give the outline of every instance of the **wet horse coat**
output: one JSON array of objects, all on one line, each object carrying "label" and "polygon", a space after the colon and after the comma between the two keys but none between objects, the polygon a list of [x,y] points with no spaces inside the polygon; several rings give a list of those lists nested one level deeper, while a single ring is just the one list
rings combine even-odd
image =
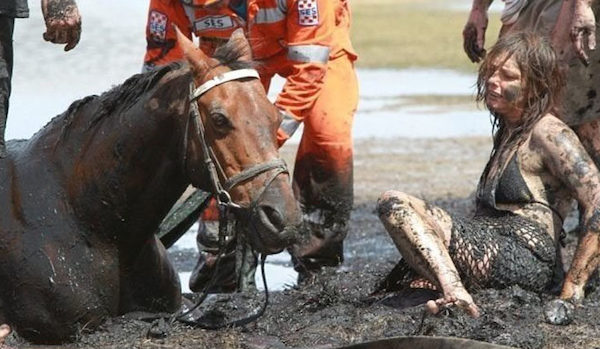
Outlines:
[{"label": "wet horse coat", "polygon": [[[9,142],[9,157],[0,161],[0,313],[0,323],[10,323],[24,338],[37,342],[58,342],[70,339],[81,329],[92,328],[108,317],[136,310],[173,312],[181,306],[179,278],[166,257],[165,249],[153,234],[164,216],[190,183],[205,190],[212,190],[197,137],[197,125],[189,116],[189,91],[192,80],[197,86],[206,80],[244,64],[247,42],[237,34],[224,49],[220,63],[184,46],[190,64],[173,64],[158,71],[132,77],[122,85],[100,96],[92,96],[73,103],[65,113],[56,117],[29,140]],[[268,101],[258,80],[243,79],[216,87],[198,100],[202,121],[206,129],[207,141],[228,177],[254,165],[278,157],[275,134],[279,121],[277,112]],[[261,195],[256,214],[249,218],[256,228],[254,239],[257,249],[267,252],[280,251],[291,239],[289,228],[299,224],[300,215],[286,175],[278,175]],[[232,198],[243,204],[255,200],[256,193],[263,191],[268,174],[264,172],[230,190]]]}]

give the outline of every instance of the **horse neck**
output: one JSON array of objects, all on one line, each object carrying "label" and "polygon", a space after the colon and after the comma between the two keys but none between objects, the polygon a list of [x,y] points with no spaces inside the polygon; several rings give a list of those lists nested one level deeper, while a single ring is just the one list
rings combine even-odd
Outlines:
[{"label": "horse neck", "polygon": [[[66,194],[78,218],[92,230],[117,235],[120,239],[126,234],[131,237],[148,238],[187,186],[188,180],[184,172],[185,131],[188,118],[187,96],[190,77],[180,69],[165,74],[156,85],[141,95],[131,97],[135,102],[128,106],[114,108],[112,113],[98,119],[95,115],[102,106],[102,97],[97,98],[87,106],[82,106],[70,126],[69,135],[63,139],[53,137],[55,161],[59,162]],[[126,88],[127,81],[121,88]]]}]

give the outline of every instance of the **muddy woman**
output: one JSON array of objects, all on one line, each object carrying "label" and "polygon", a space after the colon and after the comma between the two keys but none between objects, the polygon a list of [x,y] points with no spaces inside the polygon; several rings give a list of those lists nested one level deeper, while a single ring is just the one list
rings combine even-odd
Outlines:
[{"label": "muddy woman", "polygon": [[458,217],[415,197],[396,191],[387,191],[378,201],[378,215],[406,262],[419,278],[426,280],[443,293],[443,297],[427,302],[428,309],[435,314],[443,307],[456,305],[476,317],[480,312],[469,291],[479,288],[500,288],[515,285],[537,292],[548,290],[552,285],[555,267],[561,264],[560,249],[563,219],[571,208],[572,200],[576,199],[582,209],[583,229],[570,269],[566,275],[560,296],[562,304],[581,302],[584,296],[584,285],[600,261],[600,173],[573,131],[559,119],[564,82],[556,56],[549,43],[541,37],[531,33],[520,32],[502,37],[491,49],[480,66],[477,84],[477,97],[491,112],[494,122],[494,142],[489,161],[484,169],[477,189],[476,212],[472,218]]}]

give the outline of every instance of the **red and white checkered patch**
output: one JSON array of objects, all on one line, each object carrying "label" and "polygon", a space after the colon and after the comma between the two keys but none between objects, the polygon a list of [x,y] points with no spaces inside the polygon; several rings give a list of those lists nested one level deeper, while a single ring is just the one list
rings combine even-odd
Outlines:
[{"label": "red and white checkered patch", "polygon": [[299,25],[304,26],[314,26],[318,25],[319,21],[318,8],[317,4],[317,0],[298,0]]},{"label": "red and white checkered patch", "polygon": [[167,15],[154,10],[150,12],[149,17],[148,25],[149,31],[150,36],[156,41],[163,41],[166,39],[167,23],[168,19]]}]

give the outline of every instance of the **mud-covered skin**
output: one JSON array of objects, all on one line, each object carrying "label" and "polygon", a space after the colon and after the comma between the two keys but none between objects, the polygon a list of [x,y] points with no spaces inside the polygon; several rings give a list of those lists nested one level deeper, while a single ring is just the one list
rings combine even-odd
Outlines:
[{"label": "mud-covered skin", "polygon": [[437,288],[443,291],[443,298],[438,300],[434,305],[438,307],[448,304],[455,304],[464,309],[473,316],[479,316],[479,311],[472,298],[463,285],[459,273],[448,252],[452,228],[452,219],[448,213],[437,207],[428,204],[424,201],[403,193],[395,191],[388,191],[382,195],[378,202],[377,210],[379,217],[405,260],[418,274],[433,282]]},{"label": "mud-covered skin", "polygon": [[517,103],[522,96],[522,89],[520,85],[515,85],[508,86],[503,92],[503,97],[508,101],[512,103]]},{"label": "mud-covered skin", "polygon": [[592,5],[593,0],[573,0],[571,1],[563,1],[561,8],[554,27],[551,34],[552,44],[556,51],[559,57],[566,61],[572,58],[574,55],[580,59],[584,65],[589,65],[589,58],[587,50],[594,50],[596,46],[596,23]]},{"label": "mud-covered skin", "polygon": [[494,113],[503,115],[504,120],[508,123],[519,124],[523,110],[524,98],[521,83],[522,75],[518,63],[514,57],[504,55],[493,62],[495,68],[493,74],[488,78],[487,85],[487,93],[485,97],[485,102],[488,109]]},{"label": "mud-covered skin", "polygon": [[41,0],[41,5],[46,25],[46,31],[43,35],[44,40],[59,44],[66,44],[64,50],[69,51],[77,45],[80,39],[81,31],[81,19],[78,8],[74,0]]},{"label": "mud-covered skin", "polygon": [[[507,204],[497,203],[496,208],[509,211],[531,219],[544,226],[555,239],[559,236],[562,223],[561,217],[566,217],[570,210],[572,198],[576,199],[582,210],[585,233],[580,240],[593,239],[600,233],[595,228],[597,217],[594,213],[600,202],[600,176],[591,158],[581,144],[573,131],[559,119],[551,115],[547,115],[534,127],[531,137],[515,153],[520,159],[520,171],[532,194],[532,204]],[[589,275],[597,265],[598,246],[593,244],[584,244],[580,242],[565,284],[561,297],[579,300],[583,295],[583,287]],[[572,283],[576,283],[580,292],[571,293],[565,291],[572,288]],[[554,215],[550,207],[557,213]]]},{"label": "mud-covered skin", "polygon": [[[545,272],[535,281],[525,279],[540,272],[539,264],[513,260],[504,261],[509,263],[519,263],[518,268],[533,268],[520,275],[522,284],[542,291],[548,284],[554,260],[549,257],[553,250],[548,244],[559,236],[562,225],[560,216],[565,217],[570,210],[572,198],[576,198],[583,210],[585,232],[580,240],[571,268],[567,276],[561,297],[579,301],[583,295],[583,288],[590,274],[598,265],[600,252],[597,225],[599,215],[595,209],[600,206],[600,174],[575,134],[567,125],[552,115],[545,115],[534,127],[530,137],[518,147],[515,153],[520,160],[517,164],[523,179],[532,194],[532,201],[527,203],[495,203],[498,210],[511,212],[529,221],[549,235],[543,239],[537,229],[513,229],[515,243],[522,241],[534,248],[529,251],[543,262]],[[453,233],[462,231],[453,225],[469,226],[454,220],[447,213],[407,194],[391,191],[384,194],[379,202],[378,211],[380,218],[405,259],[419,274],[438,283],[447,298],[463,300],[463,306],[472,313],[475,306],[465,289],[455,259],[462,245],[474,244],[477,239],[458,244],[449,250],[449,243],[454,237]],[[490,260],[498,250],[492,249],[491,253],[483,253],[474,261],[465,258],[467,266],[478,274],[469,274],[467,284],[477,284],[477,279],[486,280],[495,276],[493,264]],[[519,282],[507,275],[511,281],[499,282],[504,286]],[[498,286],[493,282],[485,281],[483,286]],[[485,213],[490,207],[482,207],[478,210]],[[507,218],[508,229],[512,225]],[[463,228],[466,232],[471,228]]]},{"label": "mud-covered skin", "polygon": [[480,62],[483,57],[485,57],[486,51],[484,47],[485,41],[485,33],[488,23],[488,16],[487,11],[493,0],[473,0],[472,7],[468,20],[463,30],[463,49],[471,61],[475,63]]},{"label": "mud-covered skin", "polygon": [[[575,54],[584,62],[589,62],[586,47],[592,50],[596,47],[595,21],[591,6],[593,0],[570,0],[563,2],[551,32],[552,43],[558,54],[566,60],[570,55]],[[472,8],[463,32],[463,49],[472,62],[479,62],[485,55],[484,43],[488,20],[487,11],[493,0],[473,0]],[[508,27],[502,27],[501,34],[507,33],[511,28]]]},{"label": "mud-covered skin", "polygon": [[[540,121],[540,127],[535,127],[532,139],[533,147],[538,147],[544,163],[554,175],[560,178],[564,186],[562,190],[556,190],[555,199],[557,203],[564,202],[571,196],[577,199],[581,211],[583,230],[570,268],[567,274],[561,295],[561,298],[580,302],[584,297],[583,289],[590,275],[597,267],[600,260],[600,244],[598,222],[600,216],[598,212],[600,205],[600,176],[597,169],[592,160],[579,141],[577,137],[564,123],[548,115]],[[561,207],[563,214],[569,209]]]}]

